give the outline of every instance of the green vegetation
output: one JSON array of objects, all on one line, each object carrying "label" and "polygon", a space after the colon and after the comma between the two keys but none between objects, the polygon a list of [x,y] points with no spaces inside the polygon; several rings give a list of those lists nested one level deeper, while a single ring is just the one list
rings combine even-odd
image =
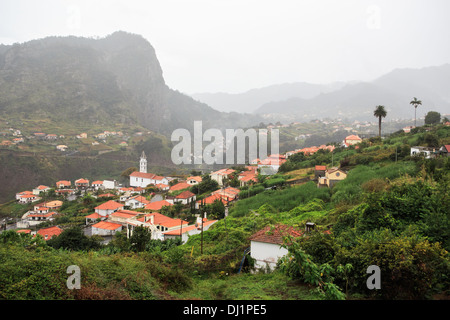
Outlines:
[{"label": "green vegetation", "polygon": [[[419,128],[410,135],[399,132],[384,140],[373,138],[361,143],[357,149],[335,149],[333,154],[324,152],[309,156],[301,155],[293,158],[290,163],[302,168],[267,177],[257,184],[242,189],[240,200],[231,205],[228,217],[223,217],[224,206],[218,203],[208,209],[208,217],[214,216],[220,219],[202,234],[192,235],[183,246],[179,240],[162,241],[151,240],[147,230],[139,230],[128,240],[124,232],[117,234],[108,245],[101,245],[98,238],[85,237],[78,228],[83,224],[84,216],[92,211],[99,201],[90,197],[64,203],[56,223],[66,229],[59,237],[46,242],[41,238],[9,231],[0,233],[0,274],[0,295],[1,299],[236,299],[253,300],[268,299],[440,299],[448,297],[450,290],[450,194],[450,156],[431,159],[410,156],[404,141],[427,143],[426,134],[435,136],[439,144],[447,143],[450,136],[448,127],[438,126]],[[266,226],[285,224],[304,232],[307,222],[314,223],[314,228],[298,238],[286,237],[284,245],[288,253],[271,273],[261,270],[251,273],[255,262],[248,255],[241,266],[246,249],[250,246],[249,237]],[[333,188],[318,188],[312,180],[297,186],[286,183],[291,179],[311,175],[311,163],[330,165],[332,161],[342,166],[348,174],[346,179],[337,183]],[[72,264],[81,267],[82,289],[68,291],[66,268]],[[366,285],[367,269],[372,264],[381,268],[381,290],[369,290]],[[11,203],[8,208],[14,210],[15,205]]]}]

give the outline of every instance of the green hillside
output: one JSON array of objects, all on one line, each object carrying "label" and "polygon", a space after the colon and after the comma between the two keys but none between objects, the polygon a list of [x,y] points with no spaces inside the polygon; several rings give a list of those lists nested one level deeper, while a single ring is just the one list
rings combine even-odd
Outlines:
[{"label": "green hillside", "polygon": [[[122,234],[117,235],[110,244],[103,246],[83,240],[72,232],[71,239],[80,239],[72,249],[57,246],[57,242],[43,243],[13,231],[0,233],[0,273],[0,298],[5,299],[203,299],[208,300],[231,299],[257,300],[384,299],[449,299],[450,247],[450,156],[431,159],[412,157],[401,149],[406,142],[425,144],[433,143],[430,134],[437,138],[438,144],[448,144],[450,136],[449,127],[440,126],[422,127],[410,134],[397,133],[383,140],[373,139],[363,143],[357,150],[337,150],[333,157],[318,153],[292,165],[294,171],[286,170],[283,178],[268,179],[278,182],[276,190],[266,190],[236,202],[231,206],[228,218],[222,218],[202,235],[191,236],[185,245],[181,245],[176,241],[147,241],[138,249]],[[250,258],[240,273],[241,261],[250,243],[249,237],[264,227],[283,223],[305,230],[306,221],[315,223],[314,230],[291,243],[288,255],[280,261],[276,271],[249,273],[253,262]],[[310,168],[316,164],[331,165],[331,161],[342,166],[348,173],[348,177],[331,188],[318,188],[313,181],[298,185],[291,185],[286,182],[303,167]],[[75,203],[67,202],[64,207],[65,218],[58,219],[59,226],[75,226],[84,224],[84,216],[99,201],[86,198]],[[73,291],[66,289],[66,265],[78,265],[82,271],[82,289]],[[381,290],[369,290],[366,285],[368,275],[366,271],[369,265],[378,265],[382,271]],[[188,219],[192,212],[188,209],[174,215]]]}]

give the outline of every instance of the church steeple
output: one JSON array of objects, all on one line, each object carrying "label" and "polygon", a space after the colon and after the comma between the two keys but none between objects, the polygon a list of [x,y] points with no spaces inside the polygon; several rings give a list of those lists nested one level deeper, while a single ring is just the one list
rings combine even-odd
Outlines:
[{"label": "church steeple", "polygon": [[145,173],[147,173],[147,162],[145,153],[143,150],[140,160],[140,172]]}]

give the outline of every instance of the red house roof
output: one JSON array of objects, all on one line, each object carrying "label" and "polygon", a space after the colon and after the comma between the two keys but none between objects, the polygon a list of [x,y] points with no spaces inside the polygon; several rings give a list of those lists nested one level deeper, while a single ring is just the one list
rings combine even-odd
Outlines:
[{"label": "red house roof", "polygon": [[50,240],[52,237],[60,235],[62,233],[62,229],[56,226],[52,227],[51,227],[38,230],[37,233],[44,237],[45,240]]},{"label": "red house roof", "polygon": [[287,236],[298,237],[302,236],[302,232],[290,226],[286,225],[277,225],[275,226],[267,226],[261,230],[252,235],[250,238],[251,241],[263,242],[268,243],[279,244],[283,244],[283,238]]},{"label": "red house roof", "polygon": [[143,208],[156,211],[161,209],[164,206],[170,206],[174,205],[165,200],[160,200],[162,201],[156,201],[148,204]]},{"label": "red house roof", "polygon": [[110,200],[94,208],[97,210],[115,210],[121,208],[123,208],[123,205],[114,201],[115,200]]}]

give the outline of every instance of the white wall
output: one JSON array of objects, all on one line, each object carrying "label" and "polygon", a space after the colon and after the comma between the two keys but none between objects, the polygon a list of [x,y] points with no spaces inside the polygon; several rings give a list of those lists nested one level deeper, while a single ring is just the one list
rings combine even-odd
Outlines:
[{"label": "white wall", "polygon": [[255,241],[251,241],[251,257],[256,260],[255,265],[256,268],[266,268],[267,263],[272,271],[275,267],[278,259],[284,256],[288,253],[288,249],[284,248],[277,244],[267,243]]}]

